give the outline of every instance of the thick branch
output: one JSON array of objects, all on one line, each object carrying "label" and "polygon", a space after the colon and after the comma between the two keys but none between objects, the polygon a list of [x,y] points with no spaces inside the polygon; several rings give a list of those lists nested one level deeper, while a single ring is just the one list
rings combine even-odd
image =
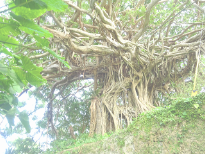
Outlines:
[{"label": "thick branch", "polygon": [[104,24],[107,24],[113,27],[114,29],[115,27],[115,25],[110,19],[106,18],[103,12],[97,4],[95,4],[96,11],[97,11],[100,18]]},{"label": "thick branch", "polygon": [[65,4],[66,2],[67,4],[75,9],[88,15],[93,19],[94,18],[89,12],[85,10],[80,8],[77,6],[73,4],[72,3],[70,0],[64,0]]},{"label": "thick branch", "polygon": [[82,35],[82,36],[86,36],[91,37],[95,39],[97,39],[102,38],[100,34],[90,33],[87,32],[79,29],[73,28],[68,28],[68,30],[70,30],[72,32],[78,33]]},{"label": "thick branch", "polygon": [[51,53],[47,52],[39,55],[31,56],[28,58],[33,59],[44,57],[50,54]]},{"label": "thick branch", "polygon": [[50,11],[50,15],[51,15],[55,22],[59,27],[63,29],[64,27],[65,26],[61,23],[60,22],[55,16],[52,11]]}]

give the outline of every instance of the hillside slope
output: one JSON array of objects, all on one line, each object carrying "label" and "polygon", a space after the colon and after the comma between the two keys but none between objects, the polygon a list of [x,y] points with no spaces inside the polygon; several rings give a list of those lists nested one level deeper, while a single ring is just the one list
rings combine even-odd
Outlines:
[{"label": "hillside slope", "polygon": [[201,93],[201,94],[193,98],[186,98],[175,100],[172,104],[165,107],[164,108],[160,107],[146,113],[141,114],[126,130],[122,130],[113,134],[113,135],[106,139],[92,143],[88,143],[81,146],[70,149],[65,150],[59,153],[64,154],[130,154],[154,154],[158,153],[163,154],[174,154],[178,153],[191,154],[205,154],[205,93]]}]

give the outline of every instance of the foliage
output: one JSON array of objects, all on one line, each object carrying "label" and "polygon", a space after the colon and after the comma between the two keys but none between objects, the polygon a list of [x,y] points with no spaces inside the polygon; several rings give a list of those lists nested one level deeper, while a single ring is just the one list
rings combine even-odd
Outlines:
[{"label": "foliage", "polygon": [[[176,100],[170,102],[168,106],[158,107],[150,111],[140,114],[138,118],[134,120],[128,128],[123,130],[119,130],[113,133],[106,133],[102,136],[103,135],[96,135],[92,138],[88,137],[88,134],[84,134],[75,140],[57,140],[52,143],[52,148],[45,153],[50,153],[54,152],[55,153],[63,151],[65,152],[68,151],[79,151],[84,147],[89,147],[92,149],[98,148],[95,146],[91,146],[93,145],[88,143],[93,143],[102,147],[102,143],[106,144],[105,140],[111,140],[116,139],[117,145],[121,148],[125,146],[125,137],[129,137],[130,134],[137,136],[141,136],[144,137],[144,142],[150,141],[148,134],[152,134],[151,131],[156,130],[164,129],[167,127],[173,127],[185,122],[186,120],[187,126],[190,125],[194,126],[197,125],[197,121],[201,119],[201,120],[205,120],[205,115],[204,111],[205,101],[205,94],[203,92],[197,96],[192,98],[191,97],[187,98],[180,98]],[[187,131],[188,127],[187,129],[184,125],[182,132],[182,134],[178,133],[179,143],[182,141],[183,137]],[[146,135],[140,135],[144,130]],[[89,153],[90,151],[86,151]]]},{"label": "foliage", "polygon": [[119,139],[122,138],[129,134],[131,132],[137,134],[137,132],[141,130],[146,130],[144,131],[149,132],[153,129],[156,129],[161,128],[165,126],[174,126],[184,121],[191,123],[195,123],[196,119],[200,119],[205,120],[205,116],[204,111],[202,108],[205,104],[205,94],[201,93],[195,97],[191,98],[192,97],[184,98],[181,97],[175,100],[173,100],[168,103],[170,105],[166,105],[163,107],[158,107],[154,109],[151,111],[143,113],[135,120],[133,122],[128,128],[124,130],[120,130],[114,133],[113,132],[107,133],[103,135],[96,135],[92,138],[88,137],[88,134],[83,134],[76,139],[78,140],[71,140],[73,139],[65,140],[57,140],[52,143],[52,148],[47,151],[48,153],[53,152],[58,152],[62,151],[66,149],[74,149],[85,144],[90,143],[96,142],[96,143],[102,140],[110,137],[111,138],[116,135],[119,136],[118,144],[120,147],[124,145],[125,144],[123,139]]},{"label": "foliage", "polygon": [[[0,111],[1,115],[6,116],[6,117],[11,127],[14,125],[14,118],[17,114],[20,120],[25,128],[27,132],[30,132],[30,128],[28,115],[27,115],[26,111],[20,112],[18,110],[18,99],[16,95],[17,91],[19,93],[24,89],[28,88],[28,83],[34,86],[38,87],[46,83],[46,81],[41,75],[42,68],[34,65],[29,58],[23,55],[17,55],[18,50],[19,50],[18,46],[20,47],[25,45],[19,45],[19,40],[16,36],[22,33],[27,33],[33,35],[36,39],[38,41],[44,46],[49,46],[43,43],[41,37],[47,38],[52,37],[52,34],[42,28],[32,21],[33,15],[29,16],[26,12],[18,12],[19,8],[17,7],[26,8],[24,11],[28,11],[42,8],[53,9],[57,11],[63,11],[66,5],[60,1],[56,1],[51,4],[50,1],[25,1],[17,0],[8,7],[15,7],[15,14],[11,12],[9,17],[12,17],[7,20],[7,17],[1,16],[0,31],[1,32],[0,39],[1,44],[0,45],[1,49],[0,74],[0,107]],[[22,17],[21,14],[27,14],[26,18]],[[65,65],[69,67],[68,63]],[[58,3],[58,5],[54,4]]]},{"label": "foliage", "polygon": [[[102,1],[76,0],[72,1],[54,0],[12,0],[8,5],[8,9],[1,11],[0,24],[0,49],[1,54],[0,69],[0,114],[6,117],[10,125],[14,126],[14,117],[17,116],[26,130],[30,133],[29,116],[42,107],[47,107],[43,119],[39,120],[36,115],[33,119],[37,126],[36,132],[51,141],[51,148],[47,149],[46,153],[54,153],[58,151],[103,139],[108,137],[108,133],[128,126],[132,121],[134,117],[138,119],[128,129],[132,129],[136,123],[149,132],[157,122],[159,127],[169,124],[174,124],[178,120],[193,120],[193,118],[203,118],[200,109],[202,103],[197,102],[193,103],[194,98],[180,100],[180,97],[189,97],[193,87],[193,83],[183,81],[188,77],[194,78],[195,74],[197,56],[202,56],[200,65],[203,65],[204,39],[204,18],[203,11],[204,3],[194,5],[188,1],[179,0],[165,1],[156,0],[136,1],[131,0],[111,1]],[[15,153],[43,153],[44,145],[50,144],[44,142],[39,145],[30,138],[21,138],[11,144]],[[26,111],[18,112],[21,106],[16,93],[29,91],[29,96],[34,96],[42,103],[37,103],[34,111],[30,113]],[[204,67],[198,72],[197,85],[198,91],[204,86]],[[14,127],[14,132],[23,133],[19,124]],[[124,146],[125,142],[119,138],[117,142],[120,147]],[[95,135],[95,133],[104,134],[106,136]],[[153,111],[143,114],[147,111],[154,108]],[[12,134],[6,129],[7,135]],[[31,86],[37,87],[31,90]],[[94,135],[94,138],[87,137]],[[197,17],[193,17],[197,13]]]},{"label": "foliage", "polygon": [[13,56],[12,57],[5,61],[0,63],[1,68],[0,71],[1,72],[0,77],[1,78],[0,83],[1,86],[0,91],[0,97],[1,101],[0,105],[1,111],[0,110],[1,115],[5,115],[11,127],[12,126],[14,125],[14,118],[17,113],[18,117],[27,130],[27,132],[30,132],[30,129],[28,115],[24,112],[19,112],[17,108],[18,106],[18,100],[17,96],[15,96],[16,92],[20,92],[24,89],[22,88],[27,88],[28,83],[35,86],[39,86],[45,83],[46,81],[41,77],[40,73],[42,69],[35,66],[27,57],[23,56],[17,56],[13,54],[9,54]]},{"label": "foliage", "polygon": [[198,119],[205,119],[204,111],[202,108],[205,104],[205,94],[201,93],[195,97],[181,98],[177,98],[176,100],[172,100],[172,101],[169,105],[162,107],[158,107],[149,112],[145,113],[143,113],[129,126],[128,130],[132,131],[132,129],[136,130],[140,130],[142,129],[149,132],[152,128],[159,128],[165,126],[172,126],[177,124],[175,123],[181,123],[182,121],[186,121],[192,123],[193,123]]},{"label": "foliage", "polygon": [[13,151],[9,154],[13,153],[11,154],[15,154],[28,153],[33,154],[38,154],[42,152],[41,148],[40,150],[38,144],[36,144],[36,142],[31,138],[27,138],[23,139],[19,138],[17,139],[11,144],[16,148],[11,150]]},{"label": "foliage", "polygon": [[95,142],[99,142],[105,139],[106,139],[112,135],[114,133],[108,133],[107,135],[107,133],[103,135],[95,134],[92,138],[88,136],[90,134],[83,134],[80,136],[75,140],[71,139],[67,140],[57,140],[51,143],[52,148],[48,149],[47,150],[45,153],[55,153],[68,149],[70,149],[82,146],[82,145]]},{"label": "foliage", "polygon": [[[180,97],[185,98],[187,98],[191,96],[191,92],[193,89],[194,85],[194,81],[195,75],[196,75],[197,75],[196,82],[196,89],[198,93],[203,92],[204,92],[205,78],[204,79],[205,71],[205,65],[204,56],[201,56],[201,58],[198,72],[195,74],[195,72],[194,71],[189,74],[187,78],[183,81],[176,82],[171,82],[171,86],[172,88],[171,92],[164,95],[163,99],[167,98],[168,100],[171,99],[176,99]],[[166,103],[165,101],[162,103]]]}]

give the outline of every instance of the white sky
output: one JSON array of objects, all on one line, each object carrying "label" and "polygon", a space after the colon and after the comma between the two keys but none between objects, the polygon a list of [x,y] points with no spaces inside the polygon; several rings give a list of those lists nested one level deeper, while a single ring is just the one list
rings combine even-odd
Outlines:
[{"label": "white sky", "polygon": [[[19,102],[26,102],[26,106],[25,106],[22,108],[18,110],[21,112],[24,110],[30,111],[32,112],[34,110],[35,106],[35,99],[33,98],[29,98],[28,94],[24,93],[21,97],[17,98],[19,99]],[[8,148],[8,146],[5,139],[0,135],[0,154],[4,154],[6,149]],[[18,138],[21,138],[26,137],[26,134],[22,136],[22,134],[12,134],[11,136],[7,138],[7,141],[13,141]],[[34,134],[35,132],[36,125],[34,121],[32,121],[31,117],[29,117],[30,123],[32,129],[31,129],[31,133],[29,134]],[[38,115],[38,119],[42,119],[44,113],[44,109],[39,109],[36,113],[35,115]],[[0,127],[1,128],[5,126],[8,126],[8,123],[6,117]],[[16,119],[14,121],[15,125],[20,122],[18,118],[14,118]],[[39,134],[34,137],[34,140],[39,138],[40,137]],[[0,117],[0,121],[2,120]]]}]

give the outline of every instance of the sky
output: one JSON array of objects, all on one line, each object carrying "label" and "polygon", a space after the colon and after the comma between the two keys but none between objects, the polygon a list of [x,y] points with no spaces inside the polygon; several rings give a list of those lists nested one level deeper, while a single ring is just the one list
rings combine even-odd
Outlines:
[{"label": "sky", "polygon": [[[19,109],[20,113],[22,110],[28,110],[26,109],[33,110],[35,107],[35,99],[33,98],[29,98],[28,94],[24,94],[19,98],[19,102],[27,102],[27,105],[21,109]],[[8,146],[5,139],[0,135],[0,154],[4,154],[6,149],[8,148]],[[22,137],[22,135],[18,134],[12,134],[11,136],[7,138],[7,141],[12,141],[18,138],[18,137]],[[6,117],[3,122],[0,126],[0,128],[5,127],[3,126],[8,126],[8,121],[7,123]],[[31,127],[32,128],[36,127],[33,125],[35,125],[34,123],[30,123]],[[15,123],[16,125],[19,121],[16,117],[15,119]],[[0,117],[0,121],[2,120]],[[31,118],[30,119],[31,121]],[[25,136],[26,138],[26,135]]]}]

